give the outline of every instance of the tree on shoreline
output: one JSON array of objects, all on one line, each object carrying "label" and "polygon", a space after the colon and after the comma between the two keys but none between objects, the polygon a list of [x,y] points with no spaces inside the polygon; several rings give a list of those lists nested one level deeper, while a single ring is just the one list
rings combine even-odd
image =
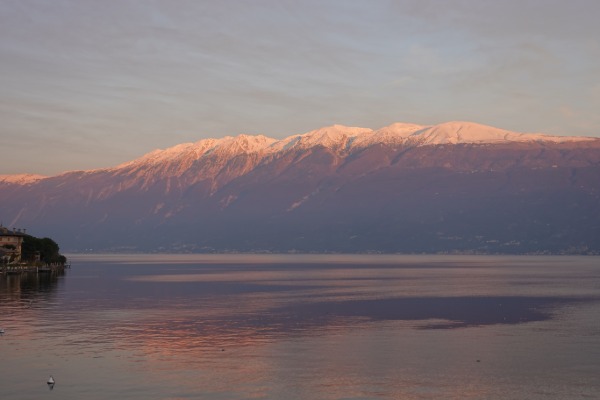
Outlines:
[{"label": "tree on shoreline", "polygon": [[24,261],[40,261],[49,264],[55,263],[64,264],[66,263],[67,259],[64,255],[60,254],[58,244],[50,238],[37,238],[30,235],[24,235],[22,246],[22,255],[21,259]]}]

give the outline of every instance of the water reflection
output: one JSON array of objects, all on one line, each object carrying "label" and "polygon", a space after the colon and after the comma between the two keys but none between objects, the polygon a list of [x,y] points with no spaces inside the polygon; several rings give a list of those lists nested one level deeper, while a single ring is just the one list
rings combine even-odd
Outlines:
[{"label": "water reflection", "polygon": [[0,299],[4,302],[23,305],[22,306],[29,306],[38,299],[47,300],[50,295],[55,292],[60,282],[63,278],[65,274],[65,270],[58,270],[46,273],[25,272],[18,274],[8,274],[0,275]]},{"label": "water reflection", "polygon": [[[55,326],[53,334],[70,336],[65,345],[76,349],[91,348],[100,343],[110,344],[119,349],[143,349],[146,356],[170,357],[198,350],[200,354],[273,342],[282,338],[327,335],[379,322],[394,321],[415,329],[456,329],[475,326],[510,325],[551,320],[561,309],[595,302],[599,299],[580,287],[557,296],[564,281],[544,271],[494,269],[487,266],[478,268],[445,262],[440,270],[427,263],[424,269],[409,263],[398,268],[382,263],[367,267],[345,263],[325,266],[310,264],[282,265],[275,263],[250,267],[234,264],[140,264],[102,263],[85,265],[69,277],[72,288],[61,294],[60,303],[47,302],[43,311],[51,311]],[[12,281],[8,296],[23,304],[36,293],[38,297],[56,287],[61,276],[22,277],[18,285]],[[519,283],[533,280],[541,284],[541,291]]]},{"label": "water reflection", "polygon": [[[600,370],[600,333],[597,329],[600,273],[593,260],[567,268],[553,268],[553,260],[528,259],[514,264],[469,261],[414,258],[394,266],[388,258],[366,265],[355,262],[306,263],[306,257],[288,265],[276,260],[266,264],[242,264],[239,258],[217,263],[163,259],[159,262],[85,260],[75,264],[67,276],[24,276],[8,281],[0,278],[0,325],[10,328],[0,342],[3,359],[12,368],[0,367],[7,384],[0,391],[3,399],[32,399],[41,396],[35,389],[51,372],[61,383],[51,393],[66,399],[136,398],[271,399],[408,398],[544,398],[544,393],[532,391],[537,384],[564,398],[583,397],[600,389],[594,378]],[[25,308],[29,300],[35,300],[35,307]]]}]

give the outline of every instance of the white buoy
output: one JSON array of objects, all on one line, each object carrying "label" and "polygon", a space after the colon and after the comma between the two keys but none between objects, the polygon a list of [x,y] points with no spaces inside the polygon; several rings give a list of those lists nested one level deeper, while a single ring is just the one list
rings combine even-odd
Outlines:
[{"label": "white buoy", "polygon": [[47,382],[48,385],[53,385],[55,384],[55,380],[54,380],[53,376],[50,376]]},{"label": "white buoy", "polygon": [[2,328],[0,328],[0,335],[4,334],[5,332],[6,331]]}]

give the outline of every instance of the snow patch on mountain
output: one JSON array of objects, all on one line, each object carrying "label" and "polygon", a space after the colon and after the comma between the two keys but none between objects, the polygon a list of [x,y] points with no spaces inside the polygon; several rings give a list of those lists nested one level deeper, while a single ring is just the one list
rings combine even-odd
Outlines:
[{"label": "snow patch on mountain", "polygon": [[468,122],[453,121],[417,130],[406,138],[407,143],[418,145],[470,144],[487,144],[517,142],[551,142],[558,143],[594,140],[594,138],[580,137],[550,136],[552,135],[524,133],[518,133],[476,123]]},{"label": "snow patch on mountain", "polygon": [[286,210],[289,212],[295,209],[300,206],[308,200],[311,196],[311,194],[310,194],[303,197],[297,201],[291,204],[289,208]]},{"label": "snow patch on mountain", "polygon": [[234,137],[228,136],[218,139],[204,139],[194,143],[187,143],[181,144],[165,149],[157,149],[137,159],[117,166],[115,169],[121,169],[133,167],[139,165],[163,165],[167,162],[173,162],[173,161],[189,163],[209,155],[218,155],[229,157],[241,154],[246,154],[259,152],[267,148],[277,140],[261,135],[254,135],[256,136],[242,134]]},{"label": "snow patch on mountain", "polygon": [[230,157],[241,154],[245,154],[258,153],[266,149],[277,140],[263,135],[250,135],[242,134],[234,137],[228,136],[217,140],[211,148],[206,150],[202,155],[207,155],[211,154],[216,155],[221,155]]},{"label": "snow patch on mountain", "polygon": [[229,195],[226,197],[221,199],[220,202],[221,209],[223,209],[227,208],[227,207],[238,199],[238,196],[233,195]]},{"label": "snow patch on mountain", "polygon": [[348,149],[356,138],[365,135],[372,134],[373,130],[368,128],[350,127],[340,125],[327,126],[304,134],[291,136],[281,140],[271,146],[271,150],[275,152],[291,149],[306,149],[318,146],[322,146],[333,150]]},{"label": "snow patch on mountain", "polygon": [[373,131],[369,134],[364,134],[356,137],[352,144],[352,148],[363,148],[378,144],[404,144],[408,138],[416,132],[425,128],[425,126],[406,123],[396,123],[385,127],[381,128],[376,131]]},{"label": "snow patch on mountain", "polygon": [[38,181],[47,178],[46,176],[34,174],[17,174],[13,175],[0,175],[0,182],[13,184],[24,185],[37,182]]}]

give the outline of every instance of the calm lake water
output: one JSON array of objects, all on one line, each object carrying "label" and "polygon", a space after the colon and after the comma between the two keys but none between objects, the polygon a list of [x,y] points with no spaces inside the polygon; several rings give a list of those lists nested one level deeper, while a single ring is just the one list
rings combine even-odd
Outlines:
[{"label": "calm lake water", "polygon": [[[72,268],[61,275],[0,276],[0,327],[6,331],[0,338],[0,399],[480,399],[600,399],[600,257],[494,257],[480,256],[146,255],[72,255]],[[45,381],[53,374],[57,384],[50,390]]]}]

